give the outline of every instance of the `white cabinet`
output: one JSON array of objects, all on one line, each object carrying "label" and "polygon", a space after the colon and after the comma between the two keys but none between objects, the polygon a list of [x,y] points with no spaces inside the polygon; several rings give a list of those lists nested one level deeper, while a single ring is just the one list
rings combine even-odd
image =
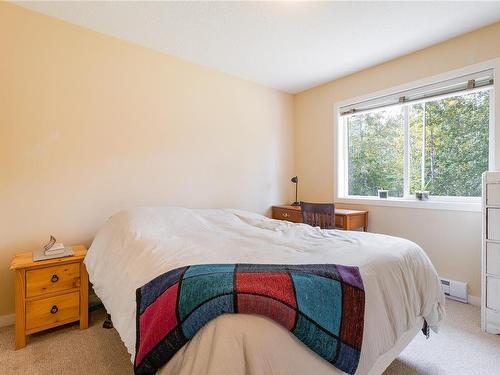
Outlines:
[{"label": "white cabinet", "polygon": [[482,276],[481,285],[482,289],[481,308],[481,325],[483,330],[490,333],[500,334],[500,172],[486,172],[483,174],[482,225]]}]

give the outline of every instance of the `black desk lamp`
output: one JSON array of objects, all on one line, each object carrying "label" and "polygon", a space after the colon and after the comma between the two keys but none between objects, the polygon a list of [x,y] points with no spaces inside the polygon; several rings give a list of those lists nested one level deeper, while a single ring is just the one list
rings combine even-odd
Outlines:
[{"label": "black desk lamp", "polygon": [[299,179],[298,181],[298,176],[294,176],[293,178],[292,176],[291,183],[292,181],[295,185],[295,202],[292,203],[292,206],[300,206],[300,202],[298,202],[298,185]]}]

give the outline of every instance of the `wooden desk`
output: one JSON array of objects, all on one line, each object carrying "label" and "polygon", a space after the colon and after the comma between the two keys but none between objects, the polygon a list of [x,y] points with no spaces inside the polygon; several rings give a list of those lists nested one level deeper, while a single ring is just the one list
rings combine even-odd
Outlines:
[{"label": "wooden desk", "polygon": [[[345,230],[351,230],[361,228],[365,231],[367,231],[368,221],[368,211],[341,209],[335,208],[335,224],[337,228]],[[272,207],[272,215],[273,219],[285,220],[297,223],[302,223],[302,215],[300,206],[281,205]]]}]

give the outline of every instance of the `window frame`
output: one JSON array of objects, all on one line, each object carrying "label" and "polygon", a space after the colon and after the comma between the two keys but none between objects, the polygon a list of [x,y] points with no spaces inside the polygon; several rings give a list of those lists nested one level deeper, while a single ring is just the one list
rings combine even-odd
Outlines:
[{"label": "window frame", "polygon": [[[431,196],[428,201],[419,201],[409,194],[409,151],[409,130],[404,128],[404,193],[402,198],[391,197],[384,199],[372,196],[356,196],[348,195],[348,169],[347,165],[348,161],[348,141],[347,137],[348,133],[345,126],[344,119],[340,114],[339,109],[351,103],[366,101],[374,98],[412,89],[416,87],[443,81],[485,69],[493,69],[494,84],[490,92],[489,148],[488,170],[495,170],[496,165],[500,166],[500,153],[496,152],[495,144],[500,144],[500,130],[495,130],[500,124],[500,110],[494,110],[500,107],[500,94],[496,95],[498,72],[500,72],[500,58],[458,69],[369,94],[335,103],[333,115],[334,121],[334,165],[336,169],[334,173],[334,201],[338,203],[368,205],[436,209],[470,211],[481,211],[481,197]],[[408,106],[404,106],[404,117],[408,116]],[[404,121],[404,126],[409,127],[408,121]]]}]

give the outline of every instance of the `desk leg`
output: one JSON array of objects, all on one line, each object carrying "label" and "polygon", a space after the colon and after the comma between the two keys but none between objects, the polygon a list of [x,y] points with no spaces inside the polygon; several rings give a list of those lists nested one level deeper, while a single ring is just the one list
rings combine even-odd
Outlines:
[{"label": "desk leg", "polygon": [[15,349],[17,350],[26,347],[25,321],[25,269],[19,269],[15,271]]},{"label": "desk leg", "polygon": [[364,225],[363,229],[366,233],[367,232],[368,222],[368,212],[366,212],[364,216]]}]

